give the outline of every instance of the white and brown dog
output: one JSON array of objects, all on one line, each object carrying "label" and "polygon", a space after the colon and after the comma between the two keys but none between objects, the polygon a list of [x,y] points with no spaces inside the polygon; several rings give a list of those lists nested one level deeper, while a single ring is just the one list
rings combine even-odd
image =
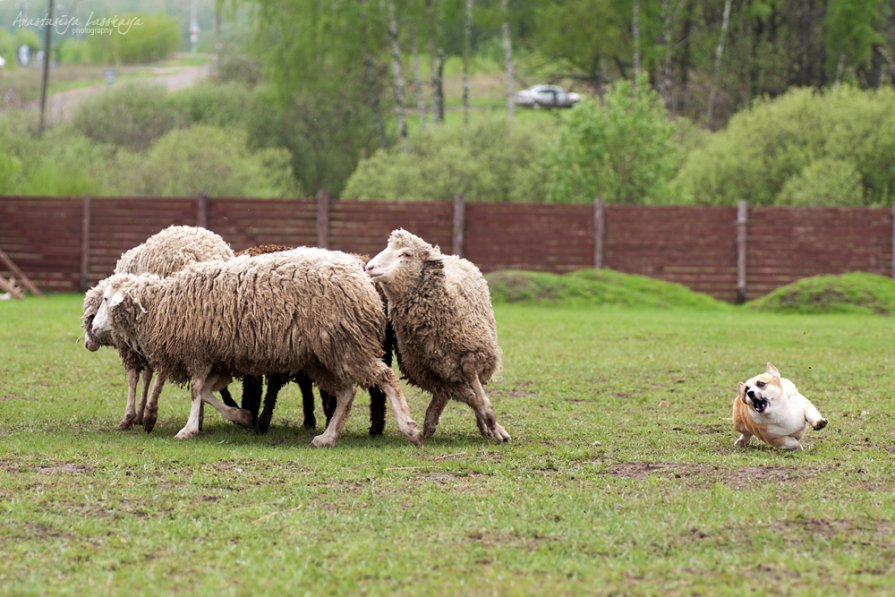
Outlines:
[{"label": "white and brown dog", "polygon": [[753,435],[772,446],[786,450],[802,449],[801,442],[808,423],[816,430],[823,429],[827,424],[827,419],[823,418],[816,407],[798,391],[792,381],[782,377],[776,367],[768,363],[766,372],[739,383],[739,393],[733,405],[733,425],[735,430],[742,435],[734,442],[736,446],[747,446]]}]

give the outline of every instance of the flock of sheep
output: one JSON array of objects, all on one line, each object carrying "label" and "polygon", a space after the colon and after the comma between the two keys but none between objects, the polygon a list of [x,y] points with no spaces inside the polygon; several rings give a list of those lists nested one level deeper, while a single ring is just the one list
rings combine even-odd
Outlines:
[{"label": "flock of sheep", "polygon": [[[327,419],[326,430],[311,441],[316,447],[334,446],[342,430],[358,384],[371,392],[371,434],[382,434],[386,397],[391,404],[400,431],[415,445],[435,433],[444,406],[453,398],[472,407],[480,433],[503,443],[511,438],[498,422],[484,387],[501,365],[495,323],[486,280],[472,263],[458,257],[443,255],[439,248],[404,230],[392,231],[386,248],[373,259],[318,248],[263,246],[235,254],[220,236],[201,228],[172,225],[121,256],[113,274],[86,292],[82,322],[88,351],[111,345],[117,349],[129,377],[128,401],[119,429],[141,424],[150,433],[157,419],[159,395],[166,380],[190,384],[192,400],[188,422],[175,437],[188,440],[201,431],[204,402],[213,405],[226,419],[262,433],[268,429],[279,388],[292,379],[302,388],[305,426],[315,427],[312,382],[318,385]],[[411,383],[432,394],[421,435],[412,417],[390,362],[393,345],[402,374]],[[242,404],[239,408],[227,389],[233,377],[243,378]],[[263,377],[269,384],[260,416]],[[143,375],[142,397],[137,405],[137,385]]]}]

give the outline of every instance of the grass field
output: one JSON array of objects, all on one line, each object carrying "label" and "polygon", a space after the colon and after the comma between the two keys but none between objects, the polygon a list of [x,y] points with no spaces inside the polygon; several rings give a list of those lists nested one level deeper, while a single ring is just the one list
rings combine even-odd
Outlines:
[{"label": "grass field", "polygon": [[[295,594],[747,594],[891,594],[895,589],[895,456],[891,412],[895,383],[892,319],[861,315],[783,316],[734,309],[680,310],[498,305],[496,311],[506,366],[489,390],[500,420],[514,438],[502,446],[479,438],[471,412],[464,405],[449,404],[436,437],[418,450],[402,439],[390,417],[384,438],[366,436],[367,396],[359,394],[344,436],[333,450],[310,449],[311,432],[301,429],[296,387],[285,389],[270,435],[254,436],[208,411],[202,436],[183,443],[172,438],[186,420],[188,402],[184,388],[167,387],[154,433],[114,430],[123,409],[125,381],[114,350],[89,353],[77,342],[80,296],[61,295],[0,303],[0,590],[4,594],[108,593]],[[736,382],[761,371],[768,359],[794,380],[831,423],[822,432],[809,431],[805,451],[784,454],[762,446],[735,450],[728,416]],[[407,387],[411,411],[420,423],[427,399]]]}]

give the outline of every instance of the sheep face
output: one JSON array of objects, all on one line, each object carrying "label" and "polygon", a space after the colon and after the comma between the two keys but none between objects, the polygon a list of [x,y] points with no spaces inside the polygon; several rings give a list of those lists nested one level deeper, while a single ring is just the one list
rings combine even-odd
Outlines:
[{"label": "sheep face", "polygon": [[418,278],[422,269],[427,262],[439,261],[443,259],[440,249],[427,243],[420,238],[402,229],[392,231],[387,247],[367,263],[366,268],[367,273],[375,282],[387,285],[402,280],[409,280]]},{"label": "sheep face", "polygon": [[101,337],[112,333],[114,314],[117,307],[129,299],[133,302],[129,295],[129,282],[133,281],[134,276],[126,274],[117,274],[103,281],[104,286],[101,303],[93,319],[90,330],[94,336]]},{"label": "sheep face", "polygon": [[97,335],[92,332],[92,324],[98,310],[102,303],[103,293],[104,289],[101,284],[89,290],[85,295],[82,319],[82,325],[85,331],[85,348],[92,352],[97,351],[101,346],[114,344],[110,334]]}]

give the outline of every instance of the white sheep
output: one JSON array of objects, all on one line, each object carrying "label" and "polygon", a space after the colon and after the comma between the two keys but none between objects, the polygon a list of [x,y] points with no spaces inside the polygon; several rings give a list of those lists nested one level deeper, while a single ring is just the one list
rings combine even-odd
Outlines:
[{"label": "white sheep", "polygon": [[301,370],[323,389],[336,395],[336,410],[326,430],[312,441],[313,446],[333,446],[338,438],[353,400],[356,384],[383,389],[391,402],[400,430],[418,446],[421,440],[393,371],[381,361],[386,319],[379,296],[357,257],[321,249],[303,248],[255,257],[242,256],[226,261],[196,263],[165,279],[150,275],[114,275],[106,281],[103,302],[93,321],[94,334],[111,332],[139,350],[158,373],[177,382],[191,382],[192,404],[189,419],[176,437],[186,439],[197,435],[202,401],[213,404],[227,419],[249,427],[252,419],[247,411],[224,406],[210,394],[233,375],[292,374]]},{"label": "white sheep", "polygon": [[470,261],[454,256],[444,256],[440,250],[405,230],[395,230],[390,235],[387,248],[367,263],[366,272],[383,289],[388,301],[389,318],[396,334],[398,365],[407,379],[433,395],[426,413],[423,437],[430,437],[436,430],[441,413],[450,398],[466,403],[474,410],[480,433],[501,442],[509,441],[510,435],[497,423],[493,407],[483,388],[500,366],[500,352],[488,286],[480,271]]},{"label": "white sheep", "polygon": [[[218,235],[203,228],[188,226],[170,226],[149,237],[146,241],[122,254],[115,266],[114,273],[153,274],[166,277],[190,264],[207,260],[223,260],[232,258],[234,254],[229,245]],[[85,347],[92,352],[103,346],[113,346],[117,348],[128,377],[128,394],[126,408],[118,427],[123,430],[131,428],[133,424],[144,425],[144,430],[151,431],[155,421],[154,416],[144,423],[144,413],[153,372],[139,352],[133,350],[123,342],[118,342],[112,334],[94,335],[91,329],[93,319],[100,306],[105,288],[102,283],[86,292],[83,307],[82,324],[85,330]],[[143,385],[140,403],[136,406],[136,388],[142,371]],[[154,387],[155,403],[164,383],[164,378],[158,378]],[[224,399],[235,405],[226,393]]]}]

